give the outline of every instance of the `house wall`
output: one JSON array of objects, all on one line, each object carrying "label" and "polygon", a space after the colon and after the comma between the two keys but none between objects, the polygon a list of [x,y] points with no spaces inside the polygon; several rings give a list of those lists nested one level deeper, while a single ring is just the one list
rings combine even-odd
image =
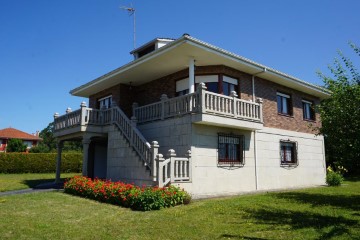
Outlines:
[{"label": "house wall", "polygon": [[[260,78],[256,78],[255,80],[256,98],[263,98],[263,113],[264,127],[274,128],[299,132],[308,133],[314,133],[312,127],[321,127],[320,117],[319,113],[315,113],[315,121],[304,120],[303,117],[302,100],[313,101],[317,106],[321,101],[319,99],[310,95],[280,85]],[[287,93],[291,96],[293,108],[293,116],[286,116],[278,114],[277,109],[277,92]]]},{"label": "house wall", "polygon": [[159,152],[165,156],[167,155],[169,149],[174,149],[178,157],[179,156],[185,156],[186,152],[191,149],[191,134],[192,128],[191,119],[191,115],[184,115],[184,117],[167,119],[162,121],[157,121],[149,123],[138,125],[138,128],[143,135],[150,143],[153,141],[157,141],[159,145]]},{"label": "house wall", "polygon": [[[324,141],[323,136],[316,136],[312,134],[299,133],[291,131],[281,130],[270,128],[264,128],[256,133],[258,158],[257,162],[258,174],[258,189],[261,190],[283,188],[287,188],[325,184],[326,171],[324,145]],[[298,148],[298,166],[293,168],[289,167],[280,167],[280,140],[289,140],[297,142]]]},{"label": "house wall", "polygon": [[[312,101],[316,104],[319,104],[320,100],[312,96],[272,82],[255,76],[255,90],[256,98],[263,98],[263,112],[264,126],[267,127],[306,133],[314,133],[311,127],[319,127],[321,126],[319,113],[316,113],[316,121],[311,121],[303,120],[302,99]],[[120,84],[90,96],[89,101],[89,106],[93,108],[97,106],[97,100],[108,95],[112,95],[114,100],[130,118],[132,114],[132,103],[136,102],[141,106],[160,101],[161,94],[167,94],[169,98],[175,97],[176,85],[176,81],[188,77],[188,68],[161,78],[130,89],[129,85]],[[215,66],[197,66],[195,72],[196,75],[218,74],[223,74],[235,78],[239,80],[239,90],[241,99],[252,100],[252,76],[250,75],[223,65]],[[293,108],[293,116],[285,116],[277,113],[277,101],[276,94],[278,91],[291,95]]]},{"label": "house wall", "polygon": [[[251,191],[293,188],[321,185],[325,184],[325,175],[326,171],[324,153],[323,137],[314,137],[314,135],[310,134],[266,128],[255,133],[253,131],[239,130],[194,124],[192,130],[192,183],[180,183],[179,186],[184,188],[188,191],[196,198],[215,196],[238,194]],[[245,136],[245,165],[242,167],[222,167],[217,165],[218,154],[217,147],[217,137],[219,132],[226,133],[231,133]],[[289,139],[298,143],[298,157],[299,165],[291,168],[281,167],[280,162],[280,140]],[[257,162],[255,167],[255,149],[254,136],[256,133],[256,139]]]},{"label": "house wall", "polygon": [[107,171],[106,178],[115,181],[123,181],[127,183],[133,183],[141,187],[144,184],[149,185],[153,184],[151,177],[150,172],[144,165],[143,161],[139,158],[134,150],[130,147],[128,143],[119,130],[114,126],[109,127],[108,137],[107,160]]}]

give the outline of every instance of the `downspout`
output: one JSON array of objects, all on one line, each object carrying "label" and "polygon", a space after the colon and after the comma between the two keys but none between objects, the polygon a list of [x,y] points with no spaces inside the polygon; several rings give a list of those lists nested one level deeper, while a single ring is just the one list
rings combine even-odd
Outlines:
[{"label": "downspout", "polygon": [[[254,158],[255,176],[255,186],[257,191],[258,189],[258,177],[257,160],[257,144],[256,135],[257,131],[255,129],[254,131]],[[252,75],[252,100],[254,103],[256,98],[255,93],[255,76],[259,75],[260,74],[264,73],[268,70],[265,68],[263,70]]]}]

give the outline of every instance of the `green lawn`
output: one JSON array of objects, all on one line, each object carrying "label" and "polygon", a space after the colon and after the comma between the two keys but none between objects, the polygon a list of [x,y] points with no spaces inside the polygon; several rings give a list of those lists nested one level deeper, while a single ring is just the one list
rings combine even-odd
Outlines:
[{"label": "green lawn", "polygon": [[0,198],[0,233],[1,239],[360,239],[360,180],[346,181],[342,187],[322,187],[295,191],[249,195],[234,197],[203,200],[195,201],[189,205],[149,212],[136,212],[128,209],[84,199],[59,192],[51,192],[8,196]]},{"label": "green lawn", "polygon": [[[0,174],[0,192],[30,188],[34,187],[37,185],[42,183],[54,181],[55,177],[55,173],[38,173],[36,174],[30,173],[26,174]],[[63,173],[62,175],[61,173],[61,178],[67,178],[72,177],[75,175],[79,175],[79,173]]]}]

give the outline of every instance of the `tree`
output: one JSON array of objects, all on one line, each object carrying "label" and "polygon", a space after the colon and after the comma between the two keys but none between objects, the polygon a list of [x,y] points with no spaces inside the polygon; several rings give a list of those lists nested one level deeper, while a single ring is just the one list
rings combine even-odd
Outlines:
[{"label": "tree", "polygon": [[[351,60],[338,51],[340,59],[335,59],[334,64],[328,67],[335,78],[329,77],[319,73],[319,76],[322,78],[326,88],[331,91],[331,97],[322,101],[318,108],[321,116],[322,125],[318,130],[319,133],[324,135],[327,160],[327,165],[341,165],[348,169],[351,174],[359,174],[360,158],[360,75]],[[360,55],[360,49],[354,44],[350,42],[350,46],[359,57]]]},{"label": "tree", "polygon": [[41,145],[44,145],[47,147],[49,153],[50,152],[56,149],[56,140],[54,136],[53,137],[54,125],[52,121],[51,123],[49,123],[47,127],[42,130],[39,135],[43,140],[38,146],[43,149],[45,150],[46,148]]},{"label": "tree", "polygon": [[[53,135],[54,129],[54,125],[52,121],[51,123],[49,123],[47,127],[42,130],[39,135],[43,140],[43,141],[39,143],[36,147],[33,147],[30,151],[30,152],[35,153],[45,153],[52,152],[56,151],[56,139]],[[82,151],[82,145],[81,141],[66,141],[63,147],[63,151],[78,151],[76,152]]]},{"label": "tree", "polygon": [[24,143],[23,145],[23,141],[19,139],[10,139],[7,144],[6,151],[9,152],[25,152],[27,148],[27,147]]}]

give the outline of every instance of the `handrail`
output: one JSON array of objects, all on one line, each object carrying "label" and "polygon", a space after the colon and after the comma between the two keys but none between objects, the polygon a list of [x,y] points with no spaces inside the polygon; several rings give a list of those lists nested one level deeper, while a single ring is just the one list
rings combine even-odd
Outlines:
[{"label": "handrail", "polygon": [[151,167],[153,159],[151,148],[151,146],[137,128],[135,127],[131,121],[119,107],[113,107],[111,108],[112,114],[112,121],[120,130],[143,161],[144,161],[145,165]]},{"label": "handrail", "polygon": [[181,96],[173,98],[169,98],[165,95],[163,95],[160,102],[158,102],[139,107],[135,107],[133,113],[139,123],[151,121],[164,119],[172,117],[186,114],[198,111],[198,93],[192,93]]},{"label": "handrail", "polygon": [[143,106],[134,105],[133,114],[139,123],[150,122],[150,121],[161,120],[168,118],[191,113],[204,113],[224,116],[231,118],[243,119],[253,121],[258,121],[263,122],[262,117],[262,106],[261,101],[258,103],[237,98],[235,91],[231,96],[227,96],[207,91],[200,89],[199,91],[181,96],[168,99],[167,97],[163,95],[160,102],[157,102]]}]

